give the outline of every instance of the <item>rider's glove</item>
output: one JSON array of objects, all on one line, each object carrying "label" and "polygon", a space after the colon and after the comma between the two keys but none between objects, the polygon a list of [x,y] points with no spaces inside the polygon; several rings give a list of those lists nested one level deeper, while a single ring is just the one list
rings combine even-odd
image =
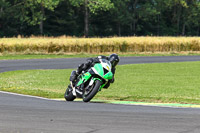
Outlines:
[{"label": "rider's glove", "polygon": [[99,59],[98,58],[94,58],[93,61],[95,63],[100,63]]}]

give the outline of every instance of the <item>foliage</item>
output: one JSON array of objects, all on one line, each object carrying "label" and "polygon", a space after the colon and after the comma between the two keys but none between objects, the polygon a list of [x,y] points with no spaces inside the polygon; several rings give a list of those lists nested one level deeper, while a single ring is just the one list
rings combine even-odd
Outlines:
[{"label": "foliage", "polygon": [[[39,9],[42,7],[47,8],[45,9],[51,10],[53,11],[55,7],[59,4],[60,0],[24,0],[23,8],[24,8],[23,10],[25,11],[23,15],[24,19],[23,21],[26,21],[28,24],[33,25],[39,24],[42,19],[44,19],[42,15],[42,11]],[[31,18],[30,16],[31,14]]]},{"label": "foliage", "polygon": [[129,36],[135,35],[138,36],[148,35],[167,36],[200,36],[200,0],[127,0],[0,0],[0,36],[12,36],[25,35],[23,36],[37,35],[41,34],[38,24],[44,21],[43,27],[44,29],[44,35],[51,36],[67,35],[74,36],[83,36],[84,32],[84,19],[85,5],[89,10],[89,36]]},{"label": "foliage", "polygon": [[[113,5],[110,0],[70,0],[70,1],[72,4],[73,5],[79,7],[82,5],[86,6],[89,8],[92,13],[97,13],[97,11],[102,10],[106,11],[107,10],[108,10],[113,7]],[[85,5],[85,1],[89,4]]]}]

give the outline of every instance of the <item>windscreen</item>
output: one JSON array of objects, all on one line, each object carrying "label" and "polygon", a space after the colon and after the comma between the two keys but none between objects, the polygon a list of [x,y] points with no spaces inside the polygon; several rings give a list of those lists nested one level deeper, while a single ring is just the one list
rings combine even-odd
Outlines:
[{"label": "windscreen", "polygon": [[102,62],[108,64],[110,67],[111,65],[110,61],[106,60],[107,59],[102,59]]}]

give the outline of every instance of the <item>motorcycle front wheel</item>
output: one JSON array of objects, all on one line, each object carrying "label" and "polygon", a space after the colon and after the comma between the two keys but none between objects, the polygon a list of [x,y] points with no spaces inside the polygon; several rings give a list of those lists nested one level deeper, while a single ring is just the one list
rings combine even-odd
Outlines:
[{"label": "motorcycle front wheel", "polygon": [[98,92],[101,85],[101,81],[97,80],[95,82],[90,89],[90,90],[87,91],[86,89],[83,95],[83,101],[85,102],[89,102],[97,93]]}]

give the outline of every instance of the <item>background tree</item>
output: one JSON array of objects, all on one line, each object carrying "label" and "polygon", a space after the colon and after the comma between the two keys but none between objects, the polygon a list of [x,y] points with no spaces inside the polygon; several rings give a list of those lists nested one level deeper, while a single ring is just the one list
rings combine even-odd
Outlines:
[{"label": "background tree", "polygon": [[0,0],[0,37],[7,36],[9,37],[21,35],[25,36],[36,35],[58,36],[62,35],[77,36],[83,36],[88,37],[89,34],[91,37],[98,36],[102,37],[109,36],[143,36],[147,35],[168,36],[196,36],[200,34],[200,0],[128,0]]},{"label": "background tree", "polygon": [[89,29],[89,15],[90,13],[94,13],[94,14],[98,12],[100,10],[104,10],[104,11],[108,10],[113,7],[113,2],[112,4],[110,0],[70,0],[72,4],[73,5],[79,7],[83,5],[84,7],[84,22],[85,24],[84,29],[84,33],[85,37],[88,37]]},{"label": "background tree", "polygon": [[129,0],[113,0],[114,7],[111,11],[111,13],[113,17],[113,21],[115,24],[116,25],[114,29],[118,29],[115,31],[119,34],[116,35],[121,36],[122,31],[123,32],[127,32],[127,33],[125,33],[126,35],[128,32],[128,31],[124,31],[123,28],[124,27],[125,27],[130,24],[131,19],[131,15],[127,7],[128,7],[128,4]]},{"label": "background tree", "polygon": [[60,0],[24,0],[23,9],[24,10],[25,10],[24,14],[23,15],[24,19],[28,24],[33,25],[39,24],[40,30],[40,34],[43,34],[43,22],[46,18],[45,17],[45,9],[47,9],[53,11],[58,4],[59,4]]},{"label": "background tree", "polygon": [[[185,35],[186,29],[187,27],[188,31],[188,34],[193,34],[199,36],[200,24],[200,4],[199,0],[190,0],[190,1],[188,0],[187,3],[188,6],[187,9],[185,9],[184,23],[182,31],[182,35]],[[196,29],[197,30],[192,30],[192,29]]]}]

